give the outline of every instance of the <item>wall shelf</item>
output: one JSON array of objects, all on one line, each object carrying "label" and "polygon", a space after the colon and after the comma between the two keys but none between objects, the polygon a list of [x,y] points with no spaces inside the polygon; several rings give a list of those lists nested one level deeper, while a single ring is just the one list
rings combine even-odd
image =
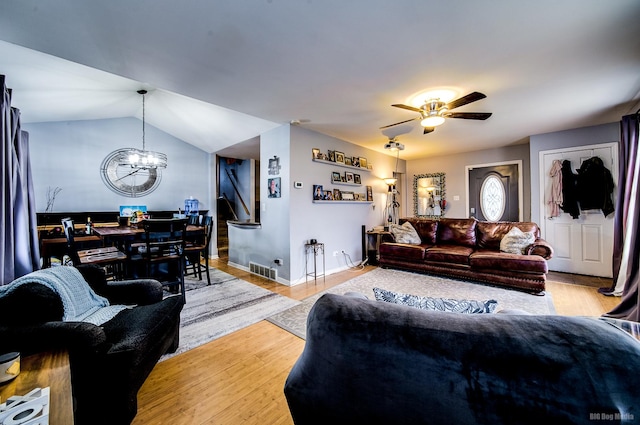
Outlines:
[{"label": "wall shelf", "polygon": [[370,172],[371,170],[367,168],[347,165],[342,163],[325,160],[317,159],[313,158],[312,161],[329,165],[336,166],[353,170],[357,170],[365,172]]},{"label": "wall shelf", "polygon": [[347,204],[372,204],[373,202],[374,201],[370,201],[340,200],[314,200],[311,202],[315,203],[330,204],[340,204],[338,203]]}]

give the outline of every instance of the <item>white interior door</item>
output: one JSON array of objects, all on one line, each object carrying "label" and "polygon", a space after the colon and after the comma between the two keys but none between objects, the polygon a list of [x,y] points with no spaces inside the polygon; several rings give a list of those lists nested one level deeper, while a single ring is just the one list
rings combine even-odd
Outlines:
[{"label": "white interior door", "polygon": [[551,179],[548,173],[554,160],[570,160],[572,169],[575,174],[584,161],[597,155],[611,172],[616,188],[618,175],[618,147],[616,142],[605,144],[540,152],[540,187],[544,190],[540,210],[545,217],[541,225],[542,236],[550,243],[554,250],[554,256],[548,263],[550,270],[603,277],[612,277],[613,228],[614,212],[605,217],[601,210],[594,210],[580,211],[579,219],[573,219],[570,214],[562,212],[559,217],[550,217],[550,207],[548,203],[551,186]]}]

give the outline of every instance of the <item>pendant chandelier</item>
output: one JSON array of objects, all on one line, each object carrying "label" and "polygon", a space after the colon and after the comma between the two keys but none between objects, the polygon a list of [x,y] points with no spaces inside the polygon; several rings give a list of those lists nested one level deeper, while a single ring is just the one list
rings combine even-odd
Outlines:
[{"label": "pendant chandelier", "polygon": [[146,90],[139,90],[136,92],[142,95],[142,150],[134,148],[128,149],[123,158],[123,162],[133,168],[142,169],[146,169],[167,168],[167,156],[163,153],[150,151],[146,150],[145,139],[145,98]]}]

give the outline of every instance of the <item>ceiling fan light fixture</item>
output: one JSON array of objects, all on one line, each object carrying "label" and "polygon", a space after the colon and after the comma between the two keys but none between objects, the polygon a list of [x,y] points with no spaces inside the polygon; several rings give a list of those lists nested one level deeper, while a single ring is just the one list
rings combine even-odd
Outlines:
[{"label": "ceiling fan light fixture", "polygon": [[421,120],[420,124],[424,127],[435,127],[440,125],[444,123],[445,122],[445,118],[441,116],[437,115],[433,115],[435,116],[428,116]]}]

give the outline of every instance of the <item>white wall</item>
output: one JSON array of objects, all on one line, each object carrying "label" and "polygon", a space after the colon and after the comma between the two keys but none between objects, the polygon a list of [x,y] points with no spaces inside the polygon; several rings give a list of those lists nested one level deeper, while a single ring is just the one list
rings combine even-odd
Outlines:
[{"label": "white wall", "polygon": [[145,137],[147,149],[165,153],[168,157],[168,167],[162,171],[162,180],[158,188],[150,194],[139,198],[128,198],[112,192],[102,181],[100,167],[103,159],[114,150],[127,147],[142,148],[142,122],[134,118],[61,122],[32,123],[23,125],[23,129],[29,132],[31,160],[37,211],[42,213],[46,207],[46,195],[48,187],[63,189],[56,198],[53,212],[117,211],[119,205],[144,204],[151,210],[173,210],[184,209],[184,200],[192,196],[200,201],[200,210],[211,210],[215,208],[211,190],[214,179],[209,154],[147,124]]},{"label": "white wall", "polygon": [[540,204],[539,200],[542,195],[540,187],[539,154],[541,151],[599,144],[620,141],[620,126],[619,122],[605,124],[531,136],[530,138],[531,178],[531,192],[533,201],[531,208],[532,221],[539,223],[541,222]]}]

